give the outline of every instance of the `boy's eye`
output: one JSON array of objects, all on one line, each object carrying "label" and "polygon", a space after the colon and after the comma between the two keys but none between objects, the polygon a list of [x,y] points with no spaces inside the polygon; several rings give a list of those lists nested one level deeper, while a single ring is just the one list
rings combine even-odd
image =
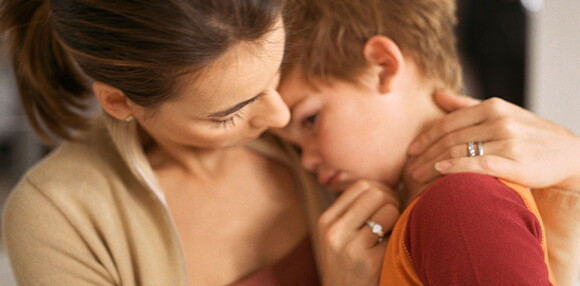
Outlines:
[{"label": "boy's eye", "polygon": [[312,115],[305,117],[302,121],[302,126],[307,129],[312,129],[314,126],[316,122],[317,116],[317,114],[312,114]]}]

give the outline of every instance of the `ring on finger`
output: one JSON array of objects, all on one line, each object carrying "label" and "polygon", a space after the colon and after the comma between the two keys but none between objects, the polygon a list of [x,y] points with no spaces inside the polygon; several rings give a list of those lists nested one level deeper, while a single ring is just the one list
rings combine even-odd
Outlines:
[{"label": "ring on finger", "polygon": [[382,225],[371,220],[367,220],[366,223],[366,224],[371,230],[371,232],[377,236],[378,236],[378,238],[377,242],[379,243],[383,241],[384,239],[385,233],[383,228]]},{"label": "ring on finger", "polygon": [[484,154],[483,142],[481,141],[475,142],[471,141],[467,143],[467,149],[468,157],[483,156]]}]

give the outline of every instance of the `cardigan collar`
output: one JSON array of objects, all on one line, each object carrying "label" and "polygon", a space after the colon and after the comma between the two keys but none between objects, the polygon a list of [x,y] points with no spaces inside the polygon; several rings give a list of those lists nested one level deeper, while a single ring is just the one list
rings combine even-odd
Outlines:
[{"label": "cardigan collar", "polygon": [[143,184],[149,188],[164,205],[166,205],[166,199],[156,175],[151,167],[143,150],[141,142],[139,137],[137,124],[135,120],[127,121],[118,120],[105,113],[103,116],[105,121],[105,126],[106,126],[113,143],[124,161],[127,165],[134,176]]}]

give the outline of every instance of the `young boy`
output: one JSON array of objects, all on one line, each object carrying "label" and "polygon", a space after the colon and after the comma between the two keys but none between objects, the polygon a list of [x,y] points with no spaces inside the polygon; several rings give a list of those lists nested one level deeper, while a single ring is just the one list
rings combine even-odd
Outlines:
[{"label": "young boy", "polygon": [[[542,222],[529,189],[491,177],[466,173],[447,176],[427,186],[412,185],[403,174],[407,161],[406,150],[413,138],[444,114],[431,99],[436,90],[459,91],[461,84],[460,69],[454,39],[455,7],[453,0],[386,0],[364,1],[342,0],[297,0],[288,2],[290,16],[287,23],[295,33],[289,35],[287,63],[284,67],[279,90],[292,112],[292,122],[280,133],[283,137],[298,144],[302,150],[302,160],[305,168],[318,174],[319,181],[332,189],[340,190],[362,178],[379,181],[406,194],[406,208],[396,224],[390,237],[381,272],[381,285],[549,285],[553,283],[546,260],[547,255]],[[373,228],[372,233],[383,234]]]}]

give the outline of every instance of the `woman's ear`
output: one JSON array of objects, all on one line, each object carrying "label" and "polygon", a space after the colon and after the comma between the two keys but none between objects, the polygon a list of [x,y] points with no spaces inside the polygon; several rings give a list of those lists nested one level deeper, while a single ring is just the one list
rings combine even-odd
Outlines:
[{"label": "woman's ear", "polygon": [[373,36],[364,44],[363,53],[365,58],[371,65],[379,68],[379,91],[384,94],[392,91],[394,82],[404,66],[404,57],[398,45],[394,41],[387,37],[383,36]]},{"label": "woman's ear", "polygon": [[108,114],[120,120],[126,120],[129,118],[131,118],[134,112],[134,106],[121,90],[117,88],[111,86],[102,82],[97,81],[92,84],[94,93],[96,97],[100,104]]}]

